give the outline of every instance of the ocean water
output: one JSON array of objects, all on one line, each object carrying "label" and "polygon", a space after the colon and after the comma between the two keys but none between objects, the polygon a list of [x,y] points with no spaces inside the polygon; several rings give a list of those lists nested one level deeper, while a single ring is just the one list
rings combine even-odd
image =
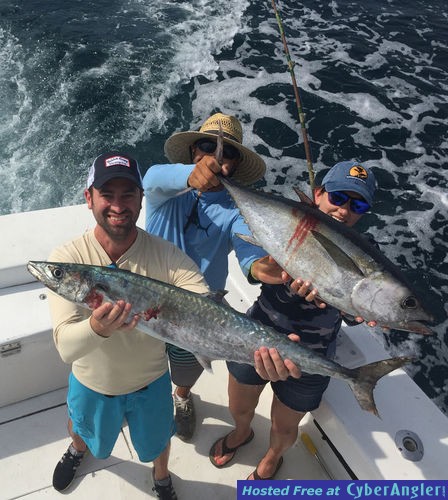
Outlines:
[{"label": "ocean water", "polygon": [[[293,198],[292,185],[309,192],[306,162],[292,85],[271,1],[221,0],[164,1],[146,0],[73,0],[69,3],[52,0],[3,0],[0,5],[0,149],[2,156],[0,214],[81,203],[87,167],[95,156],[111,148],[120,148],[137,157],[144,172],[152,164],[165,161],[162,144],[173,131],[196,129],[209,114],[219,111],[238,116],[244,127],[244,142],[264,157],[269,168],[261,187]],[[372,167],[380,185],[374,210],[363,219],[360,229],[371,233],[383,252],[407,273],[437,317],[433,336],[425,338],[404,332],[378,333],[393,354],[413,353],[419,358],[407,371],[445,413],[448,407],[448,255],[448,5],[446,0],[310,1],[286,0],[278,3],[306,117],[313,162],[318,180],[336,161],[355,158]]]}]

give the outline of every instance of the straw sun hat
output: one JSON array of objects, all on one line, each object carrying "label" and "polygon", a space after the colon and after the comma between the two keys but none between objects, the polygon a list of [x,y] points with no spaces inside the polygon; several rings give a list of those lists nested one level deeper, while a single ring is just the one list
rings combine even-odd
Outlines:
[{"label": "straw sun hat", "polygon": [[263,177],[266,169],[265,163],[260,156],[242,145],[242,128],[240,123],[236,117],[220,113],[216,113],[207,119],[198,131],[178,132],[169,137],[165,143],[165,153],[171,163],[179,163],[188,164],[192,163],[190,148],[196,141],[202,138],[212,138],[214,141],[219,132],[219,123],[221,123],[223,134],[224,142],[233,146],[239,151],[240,157],[238,165],[232,179],[242,184],[252,184]]}]

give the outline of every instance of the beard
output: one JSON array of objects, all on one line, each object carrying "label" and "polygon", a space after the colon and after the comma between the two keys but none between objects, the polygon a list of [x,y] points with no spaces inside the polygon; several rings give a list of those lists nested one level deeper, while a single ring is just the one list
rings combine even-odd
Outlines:
[{"label": "beard", "polygon": [[[109,237],[113,241],[119,242],[127,240],[135,231],[136,225],[136,220],[130,211],[125,211],[119,214],[114,214],[107,210],[99,214],[95,217],[98,224]],[[120,218],[126,218],[118,224],[111,222],[111,217],[115,217]]]}]

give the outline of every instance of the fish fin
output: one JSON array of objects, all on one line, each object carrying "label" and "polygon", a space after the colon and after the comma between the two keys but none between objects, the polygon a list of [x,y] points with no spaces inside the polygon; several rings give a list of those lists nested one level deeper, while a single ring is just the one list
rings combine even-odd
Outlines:
[{"label": "fish fin", "polygon": [[213,370],[211,364],[211,360],[207,358],[205,358],[197,354],[195,354],[193,353],[197,360],[206,371],[212,374],[213,374]]},{"label": "fish fin", "polygon": [[316,207],[316,205],[312,199],[301,190],[298,187],[294,186],[293,189],[298,196],[301,202],[302,202],[313,207]]},{"label": "fish fin", "polygon": [[355,273],[365,278],[365,273],[361,270],[354,260],[342,250],[334,243],[319,232],[311,230],[311,233],[327,252],[338,266]]},{"label": "fish fin", "polygon": [[261,246],[259,242],[252,236],[246,235],[240,233],[236,233],[236,236],[245,241],[256,246]]},{"label": "fish fin", "polygon": [[391,328],[408,332],[413,333],[425,335],[432,335],[434,332],[430,328],[419,321],[408,321],[400,323],[387,325],[383,324],[379,326],[387,330],[383,333],[391,333],[387,331],[391,329]]},{"label": "fish fin", "polygon": [[226,290],[218,290],[214,291],[211,291],[201,295],[203,296],[210,299],[219,304],[222,303],[224,296],[229,292]]},{"label": "fish fin", "polygon": [[403,356],[374,362],[351,370],[352,378],[347,380],[361,408],[374,414],[379,417],[379,415],[373,397],[373,391],[379,379],[391,372],[410,362],[414,361],[414,357]]}]

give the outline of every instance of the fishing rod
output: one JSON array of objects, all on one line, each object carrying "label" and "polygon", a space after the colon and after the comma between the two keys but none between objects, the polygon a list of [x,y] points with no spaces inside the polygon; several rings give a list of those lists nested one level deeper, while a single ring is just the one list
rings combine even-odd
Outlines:
[{"label": "fishing rod", "polygon": [[302,134],[309,177],[309,180],[312,193],[314,193],[315,183],[315,173],[313,167],[311,156],[311,151],[306,127],[305,114],[303,110],[299,93],[298,87],[295,76],[294,68],[295,64],[291,59],[283,27],[282,20],[277,8],[275,0],[272,0],[272,4],[278,25],[289,69],[291,76],[297,108]]}]

